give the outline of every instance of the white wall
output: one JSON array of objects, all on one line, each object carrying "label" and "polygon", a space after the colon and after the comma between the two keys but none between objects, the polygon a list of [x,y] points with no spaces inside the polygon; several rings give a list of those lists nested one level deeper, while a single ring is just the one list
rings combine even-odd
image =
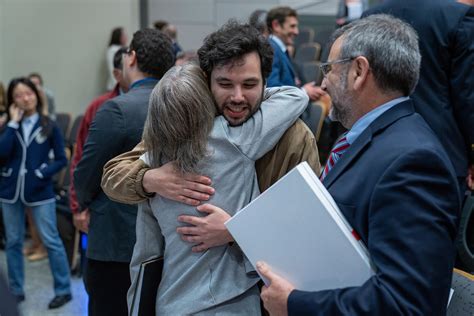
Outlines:
[{"label": "white wall", "polygon": [[287,5],[297,9],[307,5],[315,4],[305,9],[298,10],[298,14],[336,15],[338,0],[248,0],[149,0],[148,11],[149,11],[148,20],[152,23],[156,20],[165,20],[177,26],[178,30],[178,40],[184,50],[195,50],[200,47],[205,36],[216,29],[223,24],[230,18],[235,18],[242,21],[247,21],[248,17],[254,10],[259,9],[268,10],[275,6],[282,5]]},{"label": "white wall", "polygon": [[11,78],[28,74],[34,71],[42,74],[46,86],[55,93],[57,112],[70,112],[76,115],[83,112],[93,98],[104,92],[106,76],[105,53],[109,39],[111,29],[117,26],[123,26],[131,39],[131,34],[138,29],[138,0],[0,0],[0,79],[6,86]]},{"label": "white wall", "polygon": [[[111,29],[117,26],[124,26],[130,37],[139,27],[139,0],[0,0],[0,79],[6,86],[11,78],[27,74],[34,71],[39,72],[43,75],[46,86],[55,93],[58,112],[70,112],[76,115],[82,113],[93,98],[104,92],[106,79],[105,53]],[[194,50],[201,46],[202,40],[206,35],[215,30],[231,17],[246,21],[250,13],[256,9],[269,9],[278,5],[288,5],[297,8],[309,3],[321,3],[307,9],[297,10],[301,14],[319,14],[335,15],[337,0],[158,0],[148,0],[149,18],[150,23],[160,18],[167,20],[178,26],[178,39],[185,50]]]}]

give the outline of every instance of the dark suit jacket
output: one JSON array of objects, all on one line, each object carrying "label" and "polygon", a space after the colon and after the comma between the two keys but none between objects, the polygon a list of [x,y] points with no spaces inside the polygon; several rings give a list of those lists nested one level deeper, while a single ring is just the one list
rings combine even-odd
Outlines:
[{"label": "dark suit jacket", "polygon": [[[38,205],[54,201],[55,195],[52,177],[66,165],[67,161],[64,150],[64,143],[59,129],[53,121],[48,122],[52,125],[52,130],[48,137],[45,137],[41,134],[42,128],[38,119],[29,136],[29,142],[25,144],[25,137],[22,130],[21,123],[18,129],[13,128],[8,126],[0,136],[0,160],[5,162],[0,162],[0,202],[13,203],[20,199],[32,205]],[[51,160],[49,156],[51,149],[54,153],[54,160]],[[43,178],[37,177],[36,170],[42,174]],[[24,174],[22,171],[23,168],[27,170]]]},{"label": "dark suit jacket", "polygon": [[453,244],[456,233],[456,224],[461,202],[453,168],[446,153],[436,137],[423,119],[414,112],[412,101],[405,101],[390,109],[375,120],[355,141],[325,178],[323,182],[348,221],[363,240],[377,269],[377,273],[360,287],[355,287],[315,292],[293,291],[288,300],[289,315],[445,315],[452,274],[454,249]]},{"label": "dark suit jacket", "polygon": [[290,86],[296,86],[295,77],[295,73],[290,59],[286,53],[282,51],[276,42],[270,37],[269,42],[273,48],[274,52],[272,67],[272,71],[267,79],[267,87]]},{"label": "dark suit jacket", "polygon": [[116,156],[133,148],[141,139],[148,108],[149,97],[152,90],[158,81],[150,78],[132,87],[130,91],[105,102],[98,111],[91,125],[87,140],[84,146],[83,155],[74,172],[74,183],[79,203],[83,209],[88,208],[91,213],[87,254],[88,258],[104,261],[129,262],[131,258],[136,237],[135,232],[135,226],[137,211],[137,206],[123,204],[112,201],[105,195],[100,186],[103,168],[106,162]]},{"label": "dark suit jacket", "polygon": [[418,33],[422,59],[419,83],[412,97],[414,101],[416,111],[420,113],[437,135],[453,162],[457,176],[464,178],[467,173],[468,162],[474,163],[473,146],[474,142],[474,8],[453,1],[441,0],[389,0],[365,12],[364,16],[377,13],[387,13],[395,16],[410,23]]}]

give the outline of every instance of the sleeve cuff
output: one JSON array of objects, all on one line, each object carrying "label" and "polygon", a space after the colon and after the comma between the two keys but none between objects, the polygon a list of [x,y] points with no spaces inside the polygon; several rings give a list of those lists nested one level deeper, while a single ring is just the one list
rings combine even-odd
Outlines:
[{"label": "sleeve cuff", "polygon": [[37,169],[33,172],[35,172],[35,174],[38,178],[43,179],[44,177],[40,170]]},{"label": "sleeve cuff", "polygon": [[9,121],[7,125],[7,126],[12,128],[14,129],[18,129],[19,127],[19,123],[14,121]]},{"label": "sleeve cuff", "polygon": [[144,188],[143,187],[143,181],[144,173],[149,170],[151,169],[149,168],[143,168],[139,170],[136,177],[135,188],[138,195],[145,198],[152,198],[157,194],[153,192],[152,193],[146,192]]}]

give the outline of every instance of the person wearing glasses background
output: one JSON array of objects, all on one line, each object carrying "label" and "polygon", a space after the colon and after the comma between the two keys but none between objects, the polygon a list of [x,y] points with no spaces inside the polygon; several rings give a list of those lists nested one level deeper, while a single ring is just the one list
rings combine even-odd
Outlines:
[{"label": "person wearing glasses background", "polygon": [[[59,307],[71,300],[70,279],[69,267],[64,247],[59,235],[56,224],[55,194],[53,189],[52,176],[63,168],[67,163],[62,136],[58,127],[48,116],[44,115],[42,99],[39,92],[33,82],[26,78],[16,78],[11,81],[8,88],[7,99],[9,106],[9,121],[5,130],[0,136],[0,199],[6,234],[6,248],[8,272],[10,290],[19,302],[25,300],[24,285],[23,247],[25,224],[25,207],[31,208],[32,215],[41,239],[47,250],[51,271],[53,277],[55,297],[49,304],[50,309]],[[50,159],[50,151],[54,152],[54,159]]]},{"label": "person wearing glasses background", "polygon": [[[87,108],[82,119],[77,133],[75,150],[69,172],[72,180],[73,176],[74,170],[81,158],[82,158],[83,148],[88,136],[89,129],[98,110],[102,104],[111,99],[128,91],[128,86],[125,81],[123,75],[122,55],[127,51],[127,47],[121,47],[115,54],[113,62],[114,64],[114,76],[117,83],[114,89],[94,99]],[[74,182],[71,182],[69,189],[69,203],[71,211],[73,214],[73,220],[75,227],[85,233],[87,234],[90,217],[90,213],[87,209],[80,211],[80,208],[75,191]]]},{"label": "person wearing glasses background", "polygon": [[121,47],[125,47],[127,45],[128,39],[127,35],[123,27],[115,27],[111,32],[109,44],[106,53],[107,75],[107,79],[106,88],[109,92],[113,90],[117,83],[116,79],[114,75],[114,58],[115,54]]},{"label": "person wearing glasses background", "polygon": [[88,228],[88,243],[85,282],[89,296],[89,315],[128,315],[126,296],[130,283],[129,265],[135,242],[135,226],[138,207],[114,202],[105,195],[100,186],[103,167],[108,160],[133,148],[141,139],[148,108],[148,102],[151,91],[167,70],[173,66],[175,61],[171,41],[165,34],[153,29],[145,29],[135,32],[127,52],[122,55],[123,73],[124,82],[129,88],[128,92],[107,101],[101,106],[92,122],[83,151],[82,157],[74,171],[73,179],[78,201],[82,210],[90,210],[90,224]]},{"label": "person wearing glasses background", "polygon": [[451,283],[457,222],[461,205],[455,172],[448,155],[424,119],[416,113],[410,97],[418,81],[421,60],[417,35],[413,28],[400,20],[387,15],[374,15],[354,22],[335,31],[328,60],[321,68],[325,75],[322,86],[331,97],[333,104],[329,115],[349,130],[338,142],[331,153],[332,163],[327,163],[321,179],[344,216],[366,245],[375,268],[375,274],[360,286],[310,292],[296,289],[291,283],[275,273],[267,263],[257,262],[257,268],[271,283],[263,288],[261,296],[265,307],[273,315],[445,315]]}]

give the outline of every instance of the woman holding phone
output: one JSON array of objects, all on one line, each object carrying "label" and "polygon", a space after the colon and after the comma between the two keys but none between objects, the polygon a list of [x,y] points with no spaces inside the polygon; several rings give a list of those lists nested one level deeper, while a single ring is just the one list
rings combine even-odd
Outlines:
[{"label": "woman holding phone", "polygon": [[[57,308],[71,300],[70,281],[70,274],[66,254],[56,226],[55,195],[53,189],[52,176],[59,171],[67,164],[62,136],[57,126],[42,111],[43,104],[38,91],[34,84],[27,78],[16,78],[10,82],[7,92],[7,99],[9,106],[7,127],[0,136],[0,199],[6,234],[6,250],[10,290],[19,302],[25,300],[24,286],[23,248],[25,221],[25,207],[31,207],[34,220],[42,240],[47,250],[54,283],[55,296],[49,304],[49,308]],[[54,158],[50,158],[50,152],[54,153]]]}]

